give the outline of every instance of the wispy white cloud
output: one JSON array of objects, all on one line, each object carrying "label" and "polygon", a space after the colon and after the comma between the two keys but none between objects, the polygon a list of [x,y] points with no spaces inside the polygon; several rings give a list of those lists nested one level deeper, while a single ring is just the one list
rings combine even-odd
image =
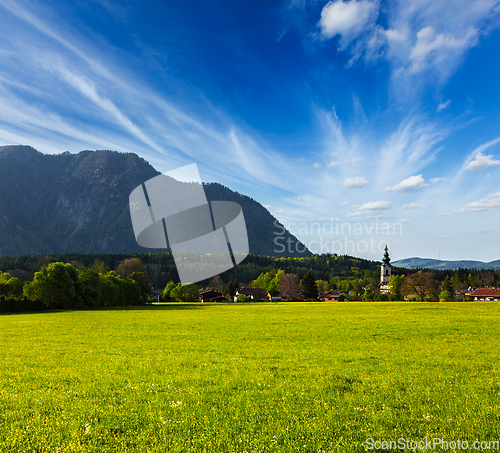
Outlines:
[{"label": "wispy white cloud", "polygon": [[375,202],[367,202],[356,208],[355,211],[359,212],[364,211],[379,211],[391,209],[393,206],[391,202],[387,201],[377,201]]},{"label": "wispy white cloud", "polygon": [[429,185],[425,183],[425,181],[421,174],[420,175],[412,176],[391,187],[387,187],[384,189],[385,191],[402,192],[408,192],[420,190]]},{"label": "wispy white cloud", "polygon": [[[293,192],[297,189],[288,179],[275,177],[282,172],[292,174],[303,172],[303,165],[292,162],[262,142],[258,134],[243,132],[229,116],[208,106],[213,115],[200,115],[194,106],[176,104],[136,77],[129,67],[129,63],[105,56],[114,53],[112,48],[96,49],[90,42],[60,26],[62,22],[49,15],[38,17],[18,3],[7,0],[1,0],[0,4],[24,23],[23,33],[9,35],[11,53],[5,55],[0,72],[0,119],[10,132],[0,135],[4,143],[29,143],[45,152],[88,149],[111,149],[138,153],[147,159],[160,171],[167,171],[170,167],[195,161],[202,165],[204,176],[245,184],[252,184],[252,180]],[[303,190],[310,190],[306,181]]]},{"label": "wispy white cloud", "polygon": [[363,175],[362,177],[357,176],[359,177],[354,177],[345,179],[344,181],[344,185],[348,188],[359,188],[363,187],[368,184],[368,182]]},{"label": "wispy white cloud", "polygon": [[348,165],[363,161],[359,154],[359,139],[356,135],[346,136],[343,129],[342,124],[338,117],[334,106],[330,112],[321,109],[317,112],[318,118],[324,130],[324,142],[328,144],[325,150],[325,158],[328,159],[327,166],[329,168]]},{"label": "wispy white cloud", "polygon": [[500,208],[500,192],[496,192],[498,193],[493,193],[484,198],[474,202],[469,203],[462,207],[458,212],[471,211],[487,211],[496,208]]},{"label": "wispy white cloud", "polygon": [[433,178],[429,181],[433,184],[437,183],[437,182],[446,180],[446,178],[442,177],[436,177],[434,178]]},{"label": "wispy white cloud", "polygon": [[391,178],[397,168],[397,174],[406,175],[410,175],[423,168],[434,160],[437,154],[440,150],[439,145],[449,134],[448,128],[436,123],[430,121],[426,121],[424,116],[412,115],[403,120],[396,131],[390,135],[380,152],[379,162],[380,162],[378,179],[380,186],[384,182]]},{"label": "wispy white cloud", "polygon": [[447,108],[450,105],[451,101],[452,100],[446,100],[448,101],[438,104],[437,109],[438,112],[442,111],[442,110]]},{"label": "wispy white cloud", "polygon": [[348,213],[348,217],[365,218],[372,218],[379,219],[384,217],[381,213],[393,208],[393,204],[388,201],[379,200],[381,201],[369,202],[364,203],[361,205],[353,205],[351,212]]},{"label": "wispy white cloud", "polygon": [[356,156],[356,158],[341,160],[333,160],[327,163],[327,167],[331,168],[332,167],[347,165],[353,164],[356,163],[361,162],[364,160]]},{"label": "wispy white cloud", "polygon": [[88,99],[109,115],[128,132],[136,137],[145,144],[158,151],[162,151],[162,148],[152,140],[126,115],[111,101],[98,93],[94,83],[78,75],[71,72],[63,67],[56,67],[64,80],[72,87],[82,94]]},{"label": "wispy white cloud", "polygon": [[423,207],[423,206],[417,203],[413,202],[407,204],[406,205],[405,203],[404,208],[409,209],[422,209]]}]

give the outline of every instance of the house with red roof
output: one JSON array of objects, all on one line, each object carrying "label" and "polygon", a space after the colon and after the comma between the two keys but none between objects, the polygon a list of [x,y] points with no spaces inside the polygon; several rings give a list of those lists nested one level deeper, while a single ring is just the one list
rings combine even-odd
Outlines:
[{"label": "house with red roof", "polygon": [[319,292],[318,299],[321,301],[346,301],[348,300],[346,296],[345,291],[343,292],[335,290],[330,290],[332,291],[324,291],[320,293]]},{"label": "house with red roof", "polygon": [[500,299],[500,289],[498,288],[480,288],[470,294],[470,298],[471,296],[476,301],[499,301]]}]

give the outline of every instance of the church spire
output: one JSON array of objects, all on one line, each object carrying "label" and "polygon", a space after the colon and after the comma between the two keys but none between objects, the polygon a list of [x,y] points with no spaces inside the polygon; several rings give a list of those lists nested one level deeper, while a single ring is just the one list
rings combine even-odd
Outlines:
[{"label": "church spire", "polygon": [[385,251],[382,262],[383,260],[384,265],[389,265],[390,261],[390,259],[388,251],[387,242],[386,244]]}]

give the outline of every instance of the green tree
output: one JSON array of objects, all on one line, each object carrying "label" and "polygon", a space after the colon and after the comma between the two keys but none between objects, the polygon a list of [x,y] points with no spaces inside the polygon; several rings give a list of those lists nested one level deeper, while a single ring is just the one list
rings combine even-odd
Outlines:
[{"label": "green tree", "polygon": [[360,297],[364,290],[363,287],[364,287],[366,283],[363,283],[363,281],[359,279],[354,283],[354,294]]},{"label": "green tree", "polygon": [[185,286],[185,290],[187,299],[187,301],[198,301],[200,296],[199,293],[199,289],[197,285],[195,284],[190,284]]},{"label": "green tree", "polygon": [[118,275],[115,271],[110,271],[103,274],[99,274],[102,290],[102,306],[113,306],[126,305],[121,299],[121,293],[120,289],[122,277]]},{"label": "green tree", "polygon": [[170,294],[172,289],[176,287],[176,285],[173,281],[169,281],[164,289],[162,294],[162,298],[166,301],[168,301],[172,300]]},{"label": "green tree", "polygon": [[268,291],[272,280],[273,280],[277,272],[273,271],[268,271],[270,272],[261,273],[258,277],[258,278],[253,281],[252,284],[253,287],[262,289]]},{"label": "green tree", "polygon": [[91,268],[92,269],[103,275],[107,273],[108,271],[108,269],[105,263],[101,260],[95,260]]},{"label": "green tree", "polygon": [[267,291],[278,291],[280,283],[285,274],[284,270],[278,270],[276,274],[273,279],[269,283]]},{"label": "green tree", "polygon": [[139,305],[144,303],[140,287],[135,281],[129,278],[125,279],[114,271],[110,271],[103,275],[100,275],[101,283],[103,287],[103,305],[109,306]]},{"label": "green tree", "polygon": [[170,294],[170,298],[175,301],[180,302],[185,302],[185,292],[182,283],[178,283],[175,287],[171,289]]},{"label": "green tree", "polygon": [[373,301],[374,299],[374,295],[370,287],[371,286],[366,286],[363,294],[361,297],[363,302],[364,301]]},{"label": "green tree", "polygon": [[440,293],[439,297],[439,301],[442,302],[448,302],[452,300],[451,295],[449,291],[444,290]]},{"label": "green tree", "polygon": [[390,291],[390,299],[398,301],[403,299],[403,295],[401,291],[401,288],[404,281],[404,275],[402,276],[394,275],[390,275],[388,284]]},{"label": "green tree", "polygon": [[55,262],[44,267],[39,271],[35,273],[33,281],[23,286],[23,291],[26,297],[33,300],[38,299],[48,308],[74,308],[82,306],[80,283],[78,279],[78,272],[72,265],[60,262]]},{"label": "green tree", "polygon": [[300,283],[302,287],[302,297],[306,300],[316,300],[318,296],[318,292],[315,279],[311,271],[308,271],[301,280]]},{"label": "green tree", "polygon": [[451,280],[447,274],[441,285],[442,292],[443,291],[445,291],[449,293],[449,294],[451,298],[454,293],[453,284]]},{"label": "green tree", "polygon": [[81,284],[81,296],[83,304],[90,307],[96,306],[100,306],[104,305],[102,280],[101,282],[100,274],[96,271],[91,269],[80,269],[78,276],[79,281]]},{"label": "green tree", "polygon": [[328,291],[330,286],[328,282],[324,280],[318,279],[320,280],[316,280],[316,283],[317,289],[319,293],[321,292]]},{"label": "green tree", "polygon": [[233,298],[236,291],[236,290],[233,285],[233,282],[230,281],[227,286],[226,289],[225,293],[231,301],[232,297]]},{"label": "green tree", "polygon": [[170,292],[170,297],[179,302],[183,302],[196,301],[199,299],[199,290],[196,284],[183,285],[179,282]]},{"label": "green tree", "polygon": [[143,302],[146,303],[149,301],[149,296],[151,293],[152,286],[144,272],[140,272],[134,271],[127,277],[136,282],[140,290],[141,296],[140,296]]},{"label": "green tree", "polygon": [[0,272],[0,283],[5,283],[12,278],[12,275],[6,272]]},{"label": "green tree", "polygon": [[12,277],[9,273],[0,273],[0,296],[17,299],[21,298],[23,295],[23,289],[24,283],[20,279],[16,277]]}]

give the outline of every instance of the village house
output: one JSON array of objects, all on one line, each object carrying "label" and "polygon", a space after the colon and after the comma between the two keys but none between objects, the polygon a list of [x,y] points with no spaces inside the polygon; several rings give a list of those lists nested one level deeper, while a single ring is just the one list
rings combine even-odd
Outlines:
[{"label": "village house", "polygon": [[244,296],[246,298],[244,299],[249,299],[252,301],[259,301],[268,299],[267,292],[259,288],[242,288],[237,290],[234,297],[234,301],[237,302],[238,297],[240,294]]},{"label": "village house", "polygon": [[500,301],[500,288],[479,288],[469,295],[476,301]]},{"label": "village house", "polygon": [[278,291],[267,291],[266,295],[270,301],[281,301],[282,299],[281,293]]},{"label": "village house", "polygon": [[151,298],[154,298],[156,302],[160,302],[160,298],[162,294],[163,291],[160,289],[152,289],[151,292]]},{"label": "village house", "polygon": [[220,302],[225,299],[224,298],[224,294],[221,293],[209,288],[206,289],[202,289],[199,291],[200,299],[201,302]]},{"label": "village house", "polygon": [[332,290],[330,291],[324,291],[320,293],[319,292],[318,299],[321,301],[346,301],[348,300],[346,296],[343,292],[336,290]]},{"label": "village house", "polygon": [[343,302],[348,300],[346,296],[343,294],[330,294],[326,296],[325,297],[324,301],[334,301]]},{"label": "village house", "polygon": [[325,296],[331,293],[333,291],[323,291],[318,294],[318,298],[320,301],[324,301],[325,300]]}]

